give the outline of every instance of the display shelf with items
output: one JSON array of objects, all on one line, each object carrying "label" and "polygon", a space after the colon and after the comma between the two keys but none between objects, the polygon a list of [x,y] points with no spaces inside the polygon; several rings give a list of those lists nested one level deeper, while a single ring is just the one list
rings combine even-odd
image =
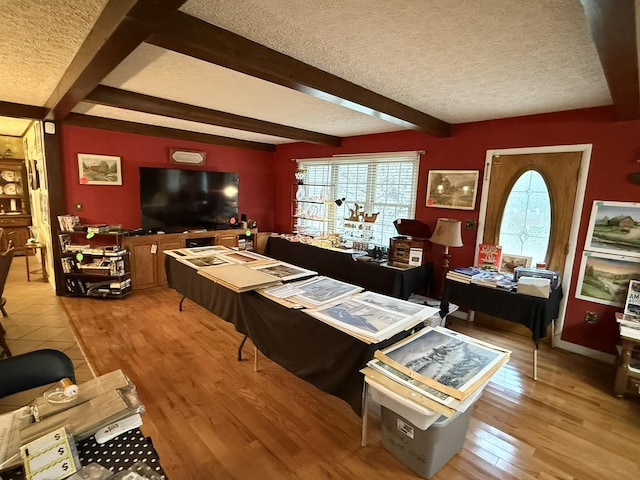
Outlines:
[{"label": "display shelf with items", "polygon": [[0,249],[6,250],[10,239],[18,255],[24,253],[24,247],[29,237],[29,228],[31,224],[30,207],[27,184],[26,169],[23,159],[0,159],[0,227],[4,229],[1,241]]},{"label": "display shelf with items", "polygon": [[366,213],[363,206],[355,202],[353,208],[348,208],[349,212],[349,216],[345,216],[342,225],[343,229],[341,237],[344,242],[352,242],[353,248],[361,250],[369,250],[369,243],[373,242],[375,238],[375,223],[379,213]]},{"label": "display shelf with items", "polygon": [[617,347],[618,354],[616,364],[616,376],[614,384],[614,396],[621,397],[627,394],[638,397],[640,396],[640,315],[627,313],[617,312],[614,314],[619,327],[620,335],[620,343]]},{"label": "display shelf with items", "polygon": [[122,247],[122,238],[127,232],[99,232],[73,231],[59,233],[59,239],[61,250],[61,265],[66,293],[71,296],[86,296],[108,298],[122,298],[131,292],[131,280],[129,252]]},{"label": "display shelf with items", "polygon": [[331,196],[330,187],[326,185],[299,184],[293,185],[292,196],[292,232],[316,237],[320,236],[323,237],[327,235],[331,212],[331,205],[333,201]]}]

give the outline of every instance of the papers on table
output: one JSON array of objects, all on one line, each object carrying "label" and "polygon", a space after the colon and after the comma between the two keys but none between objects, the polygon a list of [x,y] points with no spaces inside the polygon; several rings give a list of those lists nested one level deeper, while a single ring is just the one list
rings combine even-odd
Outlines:
[{"label": "papers on table", "polygon": [[270,286],[280,283],[280,278],[248,267],[249,266],[238,264],[228,264],[226,265],[205,267],[198,269],[198,274],[202,275],[214,281],[235,292],[240,293]]},{"label": "papers on table", "polygon": [[355,336],[369,343],[376,343],[387,339],[400,332],[411,328],[433,315],[438,314],[438,308],[421,305],[395,298],[371,292],[366,292],[348,297],[338,302],[312,309],[306,310],[308,314],[345,332]]},{"label": "papers on table", "polygon": [[284,282],[300,279],[317,275],[317,272],[300,267],[292,265],[288,263],[280,261],[268,264],[258,265],[250,265],[251,268],[279,277]]}]

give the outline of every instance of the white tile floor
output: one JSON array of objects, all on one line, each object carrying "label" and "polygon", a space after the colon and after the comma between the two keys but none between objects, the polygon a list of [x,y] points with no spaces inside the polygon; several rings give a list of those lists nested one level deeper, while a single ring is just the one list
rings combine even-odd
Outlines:
[{"label": "white tile floor", "polygon": [[[12,354],[16,355],[42,348],[50,348],[60,350],[67,354],[74,363],[77,383],[82,383],[94,377],[92,372],[77,342],[62,304],[56,295],[53,286],[43,281],[41,274],[31,274],[31,282],[27,281],[25,260],[23,256],[16,256],[13,260],[3,295],[6,299],[7,317],[0,317],[0,321],[6,331],[6,339]],[[44,389],[40,388],[0,399],[0,412],[11,410],[28,403]],[[36,267],[36,257],[30,257],[30,266],[32,270]]]}]

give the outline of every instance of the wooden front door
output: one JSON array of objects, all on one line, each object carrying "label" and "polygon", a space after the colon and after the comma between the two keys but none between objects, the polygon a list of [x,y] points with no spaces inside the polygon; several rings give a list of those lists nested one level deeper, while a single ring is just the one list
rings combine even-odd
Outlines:
[{"label": "wooden front door", "polygon": [[549,269],[562,271],[565,265],[579,174],[582,156],[582,152],[565,152],[563,153],[546,153],[511,155],[497,155],[492,158],[485,220],[483,234],[483,243],[498,243],[503,211],[512,188],[518,178],[527,171],[535,170],[543,176],[549,190],[551,206],[551,233],[545,261]]}]

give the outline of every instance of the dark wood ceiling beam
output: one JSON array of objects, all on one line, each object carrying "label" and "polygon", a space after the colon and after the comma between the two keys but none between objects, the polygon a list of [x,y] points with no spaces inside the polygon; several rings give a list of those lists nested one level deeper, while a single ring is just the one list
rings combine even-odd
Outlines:
[{"label": "dark wood ceiling beam", "polygon": [[132,122],[80,114],[74,113],[70,113],[63,121],[64,124],[128,133],[175,139],[247,149],[271,152],[277,150],[274,145],[219,136],[195,132],[171,128],[143,124]]},{"label": "dark wood ceiling beam", "polygon": [[635,0],[581,0],[583,7],[608,85],[612,97],[617,118],[621,120],[630,120],[640,118],[640,87],[635,17]]},{"label": "dark wood ceiling beam", "polygon": [[0,116],[4,116],[8,117],[30,119],[40,120],[44,119],[47,112],[47,108],[43,107],[0,101]]},{"label": "dark wood ceiling beam", "polygon": [[96,87],[103,78],[107,75],[136,48],[157,28],[166,22],[187,0],[112,0],[108,2],[93,28],[45,105],[51,111],[49,118],[60,121],[88,94]]},{"label": "dark wood ceiling beam", "polygon": [[259,120],[164,99],[100,85],[93,90],[84,100],[86,102],[142,112],[185,120],[230,128],[245,131],[249,131],[267,135],[314,143],[335,146],[341,146],[341,138],[296,128]]},{"label": "dark wood ceiling beam", "polygon": [[405,127],[423,131],[438,137],[445,137],[450,135],[450,124],[359,86],[307,64],[228,31],[178,11],[170,21],[157,30],[147,39],[149,43],[212,63],[299,91]]}]

